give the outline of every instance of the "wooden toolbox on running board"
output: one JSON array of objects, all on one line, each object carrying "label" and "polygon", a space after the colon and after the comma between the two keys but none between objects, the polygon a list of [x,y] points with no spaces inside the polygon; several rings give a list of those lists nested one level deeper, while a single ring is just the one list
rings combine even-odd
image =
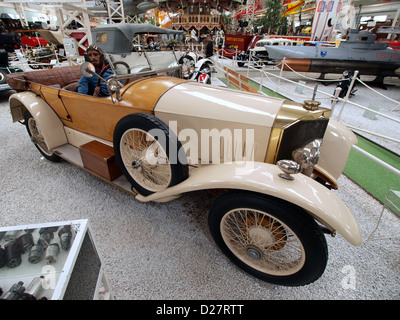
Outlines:
[{"label": "wooden toolbox on running board", "polygon": [[122,173],[118,164],[115,157],[114,150],[111,146],[106,145],[95,140],[80,146],[80,152],[83,164],[85,168],[110,181],[115,179],[122,175]]}]

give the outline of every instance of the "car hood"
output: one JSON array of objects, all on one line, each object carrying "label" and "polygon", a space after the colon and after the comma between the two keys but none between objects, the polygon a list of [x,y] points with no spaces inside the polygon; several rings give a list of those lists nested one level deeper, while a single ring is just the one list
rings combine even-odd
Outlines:
[{"label": "car hood", "polygon": [[[209,133],[214,137],[227,135],[234,138],[235,160],[243,160],[236,157],[236,151],[240,150],[238,154],[248,157],[252,152],[256,161],[263,162],[266,155],[270,134],[276,117],[284,101],[283,99],[265,97],[259,94],[249,93],[232,89],[211,86],[189,81],[176,85],[165,92],[158,101],[154,110],[155,115],[167,124],[172,131],[183,141],[187,141],[187,135],[191,136],[190,141],[199,139],[198,149],[196,154],[201,155],[200,163],[216,163],[211,157],[211,151],[204,158],[203,151],[208,150],[208,145],[203,146],[204,140],[203,135]],[[220,152],[221,157],[219,161],[230,157],[229,148]],[[198,163],[197,156],[190,155],[189,163]],[[183,148],[187,148],[191,145],[187,143]],[[196,132],[196,138],[190,135]]]},{"label": "car hood", "polygon": [[272,127],[277,114],[285,100],[271,97],[267,97],[257,94],[249,93],[227,88],[214,87],[193,82],[186,82],[175,86],[166,92],[159,100],[156,105],[154,110],[155,114],[160,113],[165,113],[209,119],[213,121],[215,120],[269,127]]}]

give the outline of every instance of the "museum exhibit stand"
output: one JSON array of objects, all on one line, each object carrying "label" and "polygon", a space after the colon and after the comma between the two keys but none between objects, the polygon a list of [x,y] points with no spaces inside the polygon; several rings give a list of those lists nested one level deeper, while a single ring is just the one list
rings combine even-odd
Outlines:
[{"label": "museum exhibit stand", "polygon": [[105,276],[101,259],[90,231],[88,220],[76,220],[59,222],[5,227],[0,228],[0,300],[69,300],[110,299],[111,295],[108,282]]}]

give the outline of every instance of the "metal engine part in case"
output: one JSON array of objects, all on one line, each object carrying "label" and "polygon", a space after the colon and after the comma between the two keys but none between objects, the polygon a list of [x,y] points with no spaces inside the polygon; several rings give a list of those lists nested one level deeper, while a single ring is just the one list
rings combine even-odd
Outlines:
[{"label": "metal engine part in case", "polygon": [[22,253],[19,241],[18,240],[14,240],[14,241],[7,244],[6,244],[5,248],[6,254],[6,263],[7,267],[12,268],[14,268],[20,265],[22,261],[21,255]]},{"label": "metal engine part in case", "polygon": [[25,233],[18,238],[22,252],[22,254],[24,254],[30,251],[34,244],[32,233]]},{"label": "metal engine part in case", "polygon": [[19,299],[21,295],[25,290],[25,287],[22,285],[25,284],[21,281],[18,281],[20,282],[14,284],[4,295],[2,298],[2,300],[19,300]]},{"label": "metal engine part in case", "polygon": [[6,252],[0,245],[0,268],[4,267],[6,264]]},{"label": "metal engine part in case", "polygon": [[54,263],[57,261],[57,257],[60,251],[60,247],[59,247],[58,243],[51,243],[53,244],[49,244],[45,251],[45,259],[49,265],[50,264]]},{"label": "metal engine part in case", "polygon": [[32,247],[30,252],[29,255],[28,261],[33,264],[35,264],[41,261],[42,260],[45,248],[42,244],[38,243]]},{"label": "metal engine part in case", "polygon": [[[43,282],[44,278],[45,277],[42,276],[38,277],[34,277],[30,284],[26,287],[25,291],[20,295],[20,300],[37,300],[40,292],[43,288]],[[44,297],[39,300],[46,300],[48,299]]]},{"label": "metal engine part in case", "polygon": [[38,241],[43,247],[47,247],[50,243],[54,236],[53,232],[46,230],[40,230],[40,237]]},{"label": "metal engine part in case", "polygon": [[19,233],[19,230],[15,230],[11,231],[7,231],[5,235],[4,236],[4,241],[9,242],[10,242],[16,239]]},{"label": "metal engine part in case", "polygon": [[63,227],[63,228],[59,230],[58,235],[59,235],[61,248],[65,251],[69,250],[71,243],[72,235],[71,226],[69,225],[67,225]]}]

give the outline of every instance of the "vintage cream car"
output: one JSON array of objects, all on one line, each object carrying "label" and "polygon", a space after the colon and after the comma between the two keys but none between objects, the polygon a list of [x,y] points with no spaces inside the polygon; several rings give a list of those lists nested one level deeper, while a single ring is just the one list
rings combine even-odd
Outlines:
[{"label": "vintage cream car", "polygon": [[[135,72],[133,67],[130,74],[114,75],[107,82],[111,96],[102,98],[83,95],[73,91],[82,72],[89,76],[93,74],[91,64],[21,73],[7,79],[18,92],[10,96],[9,103],[13,121],[25,124],[32,141],[43,156],[52,161],[67,160],[130,194],[139,201],[171,201],[184,193],[200,190],[210,190],[218,196],[210,210],[208,220],[211,233],[220,249],[238,266],[255,277],[271,283],[289,286],[305,285],[317,280],[323,273],[329,257],[324,232],[333,235],[338,233],[353,245],[361,245],[362,241],[358,225],[352,213],[330,189],[337,188],[337,180],[345,166],[349,151],[356,140],[354,134],[340,123],[330,118],[330,110],[320,108],[317,102],[310,101],[300,104],[286,100],[204,84],[171,76],[179,74],[179,68]],[[131,52],[117,56],[127,62]]]}]

